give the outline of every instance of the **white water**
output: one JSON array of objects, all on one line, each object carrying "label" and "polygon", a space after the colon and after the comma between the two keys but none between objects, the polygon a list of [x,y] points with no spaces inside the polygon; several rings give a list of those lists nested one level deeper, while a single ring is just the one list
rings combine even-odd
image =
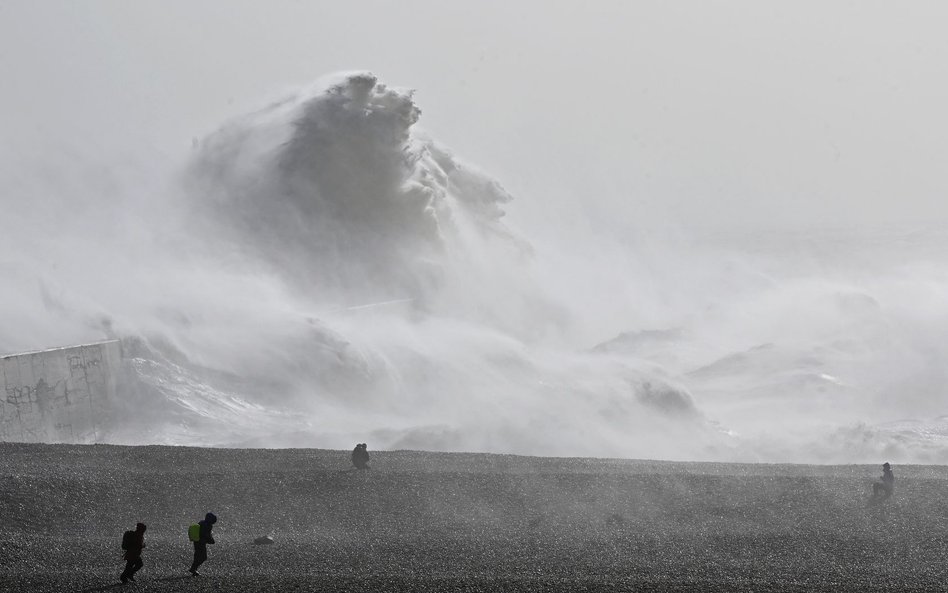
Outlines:
[{"label": "white water", "polygon": [[[80,153],[0,158],[0,173],[11,182],[0,195],[2,209],[0,351],[12,352],[118,336],[125,339],[132,379],[125,394],[136,413],[111,427],[110,441],[128,443],[346,447],[364,441],[372,448],[408,448],[626,457],[824,461],[948,461],[943,335],[948,328],[946,235],[919,229],[831,229],[794,231],[688,232],[647,225],[574,228],[554,211],[543,212],[561,230],[533,238],[514,229],[537,227],[528,217],[544,210],[543,196],[510,196],[503,187],[418,129],[419,112],[409,92],[385,87],[365,72],[335,76],[227,125],[195,146],[184,162],[139,154],[101,164]],[[616,221],[634,218],[636,196],[628,196]]]}]

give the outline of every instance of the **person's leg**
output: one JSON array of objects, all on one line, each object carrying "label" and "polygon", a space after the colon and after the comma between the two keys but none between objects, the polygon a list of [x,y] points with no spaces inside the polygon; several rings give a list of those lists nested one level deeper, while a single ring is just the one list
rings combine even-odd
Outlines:
[{"label": "person's leg", "polygon": [[195,573],[200,566],[207,558],[207,551],[206,544],[195,542],[194,546],[195,550],[193,563],[190,572]]},{"label": "person's leg", "polygon": [[132,563],[130,572],[128,572],[128,578],[135,581],[134,577],[135,573],[139,571],[143,566],[143,560],[140,556]]},{"label": "person's leg", "polygon": [[140,556],[138,557],[126,557],[126,566],[119,579],[124,583],[128,580],[134,580],[134,573],[144,564]]}]

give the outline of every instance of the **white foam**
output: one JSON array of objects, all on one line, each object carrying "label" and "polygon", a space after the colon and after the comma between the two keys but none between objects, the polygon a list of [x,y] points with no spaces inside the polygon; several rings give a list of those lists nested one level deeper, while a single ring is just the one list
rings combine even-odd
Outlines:
[{"label": "white foam", "polygon": [[[38,169],[2,164],[15,181],[0,197],[5,232],[0,234],[4,305],[0,313],[0,351],[19,351],[117,336],[134,345],[128,365],[139,386],[127,395],[146,404],[141,417],[112,427],[111,438],[119,442],[347,446],[356,441],[390,447],[694,459],[863,460],[888,452],[892,461],[948,459],[936,418],[944,412],[944,305],[948,282],[939,234],[763,234],[734,245],[734,236],[696,238],[653,228],[576,228],[536,243],[508,227],[504,211],[514,200],[501,184],[416,128],[420,112],[410,91],[386,87],[372,74],[357,71],[327,79],[232,122],[197,144],[182,176],[173,160],[150,158],[101,169],[86,155],[53,155]],[[521,196],[533,205],[517,209],[521,218],[544,208],[543,196]],[[918,421],[895,430],[885,424],[896,411]]]}]

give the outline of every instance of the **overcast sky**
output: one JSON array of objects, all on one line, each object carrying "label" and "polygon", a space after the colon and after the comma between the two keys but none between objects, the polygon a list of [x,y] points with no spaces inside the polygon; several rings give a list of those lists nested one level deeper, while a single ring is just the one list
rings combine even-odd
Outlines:
[{"label": "overcast sky", "polygon": [[0,0],[0,144],[0,160],[56,153],[61,146],[81,146],[88,155],[107,155],[127,146],[149,146],[170,154],[187,152],[192,138],[206,135],[227,118],[259,106],[288,89],[338,70],[371,69],[390,85],[416,88],[424,127],[458,153],[497,176],[523,203],[515,208],[586,214],[592,220],[634,220],[641,216],[662,216],[683,224],[821,224],[948,220],[946,165],[948,161],[948,4],[941,2],[603,2],[402,0],[381,2]]}]

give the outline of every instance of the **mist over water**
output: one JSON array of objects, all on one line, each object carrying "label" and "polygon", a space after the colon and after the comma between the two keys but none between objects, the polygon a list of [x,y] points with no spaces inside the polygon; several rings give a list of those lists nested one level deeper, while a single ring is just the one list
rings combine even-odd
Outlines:
[{"label": "mist over water", "polygon": [[[11,182],[0,195],[1,352],[15,352],[115,337],[122,338],[128,360],[127,405],[109,426],[109,442],[268,446],[294,446],[398,448],[705,460],[945,462],[948,458],[944,387],[948,236],[936,228],[827,228],[815,221],[812,229],[675,229],[655,221],[583,228],[538,195],[511,195],[494,179],[420,129],[421,113],[410,91],[389,87],[367,72],[331,77],[221,127],[185,155],[161,156],[140,149],[106,161],[89,154],[0,155],[0,173]],[[634,219],[637,195],[615,201],[616,221]],[[555,223],[534,237],[535,217]]]}]

